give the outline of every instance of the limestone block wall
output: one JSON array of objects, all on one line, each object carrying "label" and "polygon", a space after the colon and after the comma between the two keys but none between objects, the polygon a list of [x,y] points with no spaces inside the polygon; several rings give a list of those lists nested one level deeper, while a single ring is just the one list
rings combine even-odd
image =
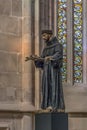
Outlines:
[{"label": "limestone block wall", "polygon": [[85,118],[85,114],[83,118],[81,114],[81,116],[77,115],[75,116],[77,117],[69,117],[69,130],[86,130],[87,128],[87,114]]},{"label": "limestone block wall", "polygon": [[32,130],[33,126],[32,121],[33,116],[30,114],[17,113],[13,113],[9,112],[11,113],[0,113],[0,130]]},{"label": "limestone block wall", "polygon": [[[33,47],[32,40],[32,34],[33,26],[31,14],[32,14],[31,5],[31,0],[0,0],[0,64],[1,62],[0,69],[0,103],[9,104],[11,103],[16,105],[18,103],[22,104],[25,102],[26,104],[30,104],[34,105],[34,95],[32,98],[32,93],[33,93],[32,89],[34,90],[32,84],[33,86],[32,77],[32,63],[30,62],[25,62],[25,57],[30,55],[31,53],[32,55],[32,45]],[[20,104],[19,107],[21,106]]]},{"label": "limestone block wall", "polygon": [[32,82],[31,63],[25,63],[25,56],[28,56],[31,52],[31,5],[31,1],[29,0],[0,0],[0,130],[27,130],[32,130],[33,128],[32,121],[33,123],[33,117],[32,113],[30,114],[26,112],[32,110],[30,103],[31,104],[35,104],[32,102],[34,102],[32,98]]},{"label": "limestone block wall", "polygon": [[21,45],[22,47],[21,38],[21,19],[20,19],[22,11],[22,8],[18,7],[17,7],[19,3],[21,6],[21,0],[13,2],[15,1],[13,0],[0,0],[0,102],[9,103],[13,102],[12,103],[17,101],[21,101],[21,82],[22,78],[21,73]]}]

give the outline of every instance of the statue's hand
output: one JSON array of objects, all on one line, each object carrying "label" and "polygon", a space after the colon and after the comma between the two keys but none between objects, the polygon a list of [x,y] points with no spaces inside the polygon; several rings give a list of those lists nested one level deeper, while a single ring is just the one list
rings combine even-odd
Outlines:
[{"label": "statue's hand", "polygon": [[40,58],[40,57],[36,55],[32,55],[32,58]]},{"label": "statue's hand", "polygon": [[39,59],[40,57],[36,55],[30,55],[30,56],[25,58],[25,61],[31,60],[35,60],[34,61]]},{"label": "statue's hand", "polygon": [[47,56],[46,58],[45,56],[45,61],[51,61],[52,60],[52,56]]},{"label": "statue's hand", "polygon": [[28,61],[29,59],[29,57],[25,57],[25,61]]},{"label": "statue's hand", "polygon": [[32,57],[34,60],[35,61],[40,61],[44,59],[42,58],[41,57],[36,55],[32,55]]}]

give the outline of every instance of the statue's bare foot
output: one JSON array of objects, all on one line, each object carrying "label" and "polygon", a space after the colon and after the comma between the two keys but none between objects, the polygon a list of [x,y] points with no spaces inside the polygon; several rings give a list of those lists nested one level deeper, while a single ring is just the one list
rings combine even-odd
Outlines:
[{"label": "statue's bare foot", "polygon": [[52,110],[52,107],[50,106],[45,109],[49,110]]}]

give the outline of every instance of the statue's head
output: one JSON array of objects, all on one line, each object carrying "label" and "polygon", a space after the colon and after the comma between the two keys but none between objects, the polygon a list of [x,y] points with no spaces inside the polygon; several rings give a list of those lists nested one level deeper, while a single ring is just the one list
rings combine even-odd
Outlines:
[{"label": "statue's head", "polygon": [[42,38],[46,41],[50,41],[48,40],[52,37],[53,33],[52,30],[42,30],[42,34],[41,32],[42,36]]}]

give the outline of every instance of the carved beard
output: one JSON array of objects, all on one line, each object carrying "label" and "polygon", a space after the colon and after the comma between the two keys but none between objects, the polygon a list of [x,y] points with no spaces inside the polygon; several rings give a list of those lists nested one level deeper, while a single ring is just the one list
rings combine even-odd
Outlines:
[{"label": "carved beard", "polygon": [[46,43],[50,40],[50,37],[47,38],[49,39],[44,39]]}]

